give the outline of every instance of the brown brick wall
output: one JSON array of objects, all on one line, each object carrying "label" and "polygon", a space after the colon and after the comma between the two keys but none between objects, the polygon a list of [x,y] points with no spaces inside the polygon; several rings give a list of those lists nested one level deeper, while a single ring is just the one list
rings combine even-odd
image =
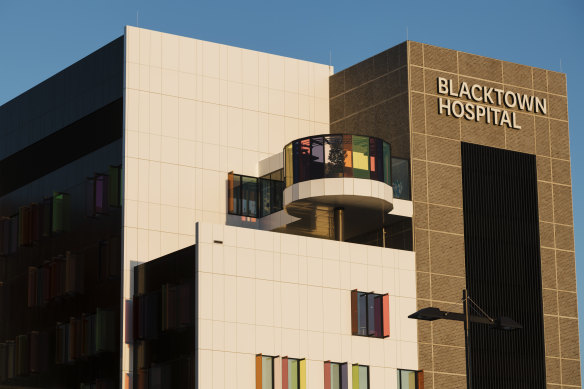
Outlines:
[{"label": "brown brick wall", "polygon": [[[414,242],[417,264],[418,308],[434,306],[461,312],[461,290],[465,287],[460,141],[534,154],[537,158],[543,299],[547,381],[550,388],[580,387],[579,351],[571,186],[569,139],[565,74],[558,73],[408,41],[409,115],[414,215]],[[512,109],[506,111],[516,112],[520,130],[438,114],[437,76],[452,79],[456,90],[461,81],[547,98],[547,116]],[[466,388],[463,334],[462,323],[436,322],[418,322],[420,368],[425,370],[426,388]]]}]

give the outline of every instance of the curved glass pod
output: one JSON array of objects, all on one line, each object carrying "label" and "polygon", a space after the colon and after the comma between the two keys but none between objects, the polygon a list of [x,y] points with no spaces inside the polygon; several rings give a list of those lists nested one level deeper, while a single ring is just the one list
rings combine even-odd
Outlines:
[{"label": "curved glass pod", "polygon": [[391,186],[391,145],[377,138],[355,135],[332,134],[313,136],[299,139],[292,142],[284,147],[284,163],[285,185],[287,187],[300,182],[323,178],[340,178],[345,177],[371,179],[383,182]]}]

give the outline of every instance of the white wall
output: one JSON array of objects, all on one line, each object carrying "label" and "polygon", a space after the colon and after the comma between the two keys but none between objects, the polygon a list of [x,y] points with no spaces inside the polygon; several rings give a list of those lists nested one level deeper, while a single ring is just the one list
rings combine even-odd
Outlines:
[{"label": "white wall", "polygon": [[[133,266],[188,246],[195,242],[195,221],[202,221],[226,224],[226,180],[228,171],[256,176],[258,161],[280,152],[286,143],[303,136],[329,132],[329,113],[328,78],[331,71],[329,66],[126,26],[125,58],[124,189],[124,299],[132,295]],[[130,348],[126,344],[123,348],[123,372],[129,371]]]},{"label": "white wall", "polygon": [[[396,368],[417,369],[417,326],[414,320],[407,318],[416,308],[415,256],[412,252],[326,240],[220,225],[200,223],[197,243],[199,267],[199,385],[203,388],[255,388],[255,355],[259,353],[307,359],[307,388],[323,388],[324,360],[370,365],[371,388],[397,388]],[[389,294],[390,320],[390,337],[385,339],[351,336],[350,293],[352,289]]]}]

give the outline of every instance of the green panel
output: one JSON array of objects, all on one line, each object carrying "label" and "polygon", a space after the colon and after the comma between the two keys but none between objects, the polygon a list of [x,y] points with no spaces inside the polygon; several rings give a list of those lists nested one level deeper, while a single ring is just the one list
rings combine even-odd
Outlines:
[{"label": "green panel", "polygon": [[352,385],[353,389],[359,389],[359,366],[357,365],[353,365],[352,368]]},{"label": "green panel", "polygon": [[291,186],[293,183],[293,161],[292,144],[290,144],[285,147],[285,161],[284,159],[285,170],[284,175],[285,173],[285,183],[286,187]]},{"label": "green panel", "polygon": [[292,359],[288,359],[288,389],[299,389],[299,384],[298,380],[299,372],[298,360]]},{"label": "green panel", "polygon": [[369,138],[362,136],[353,136],[353,173],[355,178],[363,178],[368,179],[370,178],[369,167]]},{"label": "green panel", "polygon": [[368,382],[368,366],[359,366],[359,389],[369,389]]},{"label": "green panel", "polygon": [[331,363],[330,365],[331,375],[331,388],[329,389],[341,389],[340,374],[340,365],[335,363]]},{"label": "green panel", "polygon": [[273,389],[273,357],[262,356],[262,389]]}]

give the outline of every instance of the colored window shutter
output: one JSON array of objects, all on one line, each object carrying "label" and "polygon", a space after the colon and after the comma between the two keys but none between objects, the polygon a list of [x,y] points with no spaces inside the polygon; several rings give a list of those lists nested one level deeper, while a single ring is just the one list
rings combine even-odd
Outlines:
[{"label": "colored window shutter", "polygon": [[288,359],[287,357],[283,357],[282,360],[282,389],[288,389]]},{"label": "colored window shutter", "polygon": [[300,371],[299,376],[300,376],[299,389],[306,389],[306,360],[303,359],[299,361],[299,367]]},{"label": "colored window shutter", "polygon": [[389,337],[390,335],[390,331],[389,310],[389,298],[388,294],[384,295],[383,296],[383,337]]},{"label": "colored window shutter", "polygon": [[417,372],[417,389],[424,389],[424,374],[423,370]]},{"label": "colored window shutter", "polygon": [[262,355],[260,355],[262,354],[256,355],[256,389],[262,389]]},{"label": "colored window shutter", "polygon": [[327,389],[331,389],[331,363],[329,362],[324,362],[324,388]]},{"label": "colored window shutter", "polygon": [[352,290],[351,293],[351,322],[352,334],[355,335],[358,333],[358,304],[357,302],[358,294],[357,290]]},{"label": "colored window shutter", "polygon": [[349,364],[345,363],[341,365],[341,389],[348,389],[348,365]]}]

